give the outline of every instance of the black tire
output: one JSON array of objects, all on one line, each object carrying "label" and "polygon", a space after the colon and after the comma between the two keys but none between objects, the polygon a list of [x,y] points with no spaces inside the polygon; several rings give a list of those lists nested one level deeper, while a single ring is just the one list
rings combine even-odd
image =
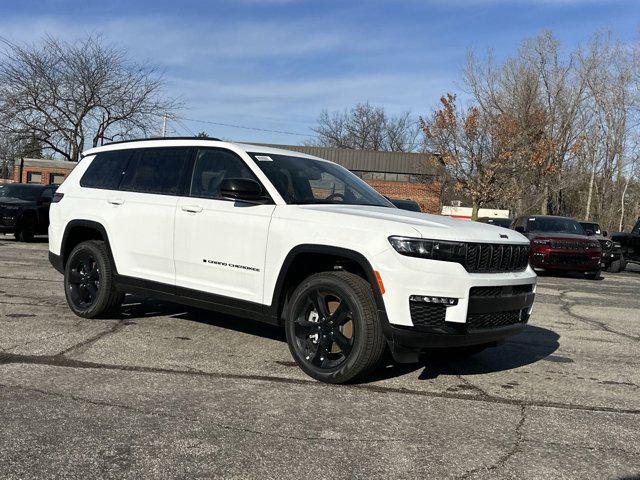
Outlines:
[{"label": "black tire", "polygon": [[600,269],[594,272],[590,272],[585,274],[586,278],[592,280],[596,280],[600,278],[601,274],[601,270]]},{"label": "black tire", "polygon": [[349,382],[365,374],[377,366],[384,352],[386,344],[371,285],[359,276],[346,272],[339,271],[314,274],[304,280],[293,292],[285,312],[285,326],[287,341],[294,359],[305,373],[322,382],[335,384]]},{"label": "black tire", "polygon": [[24,242],[29,242],[33,241],[34,237],[34,232],[26,226],[18,226],[15,231],[14,235],[17,241]]},{"label": "black tire", "polygon": [[104,242],[93,240],[80,243],[73,249],[66,262],[64,278],[65,294],[68,305],[75,314],[84,318],[96,318],[115,314],[123,302],[124,295],[116,290],[114,284],[114,268],[108,254]]},{"label": "black tire", "polygon": [[622,256],[621,258],[612,262],[611,263],[607,269],[609,272],[616,273],[623,271],[626,266],[626,262],[624,262],[624,258]]}]

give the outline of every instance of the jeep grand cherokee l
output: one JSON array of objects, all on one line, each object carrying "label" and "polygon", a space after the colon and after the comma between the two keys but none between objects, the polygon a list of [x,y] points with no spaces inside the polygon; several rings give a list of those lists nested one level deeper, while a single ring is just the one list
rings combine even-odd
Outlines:
[{"label": "jeep grand cherokee l", "polygon": [[50,261],[64,276],[65,293],[70,308],[79,316],[94,319],[120,306],[125,292],[137,293],[283,326],[292,356],[307,374],[323,382],[343,383],[375,367],[387,346],[398,362],[416,361],[426,347],[441,347],[477,351],[523,329],[530,315],[537,276],[528,264],[529,241],[517,232],[478,223],[400,210],[344,167],[316,157],[278,149],[212,140],[176,139],[118,143],[89,150],[58,191],[58,201],[51,206]]},{"label": "jeep grand cherokee l", "polygon": [[511,227],[527,236],[531,241],[530,263],[534,269],[547,272],[566,271],[581,272],[591,279],[599,279],[601,268],[601,247],[599,241],[588,237],[582,227],[577,221],[566,217],[537,215],[539,216],[523,216],[515,219]]}]

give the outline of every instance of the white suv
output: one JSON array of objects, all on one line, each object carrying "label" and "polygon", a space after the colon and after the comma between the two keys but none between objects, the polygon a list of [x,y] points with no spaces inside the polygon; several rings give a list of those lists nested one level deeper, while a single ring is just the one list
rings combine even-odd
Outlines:
[{"label": "white suv", "polygon": [[400,210],[349,171],[329,161],[296,152],[208,139],[164,139],[116,143],[89,150],[57,192],[50,211],[49,256],[54,267],[64,274],[65,293],[70,308],[79,316],[90,318],[106,315],[121,305],[125,292],[145,295],[284,326],[292,356],[306,373],[323,382],[343,383],[375,367],[387,346],[397,362],[414,362],[427,348],[444,347],[473,354],[525,328],[534,298],[536,275],[528,265],[529,241],[517,232],[485,224]]}]

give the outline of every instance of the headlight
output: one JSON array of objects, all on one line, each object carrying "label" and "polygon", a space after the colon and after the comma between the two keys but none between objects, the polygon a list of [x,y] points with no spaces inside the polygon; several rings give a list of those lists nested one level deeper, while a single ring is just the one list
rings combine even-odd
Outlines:
[{"label": "headlight", "polygon": [[609,240],[608,240],[604,242],[604,246],[607,250],[612,248],[613,244],[614,243]]},{"label": "headlight", "polygon": [[436,260],[463,263],[466,257],[466,243],[448,241],[412,238],[405,237],[391,236],[389,240],[394,249],[399,253],[406,256],[424,258]]},{"label": "headlight", "polygon": [[537,245],[550,245],[551,241],[548,239],[533,239],[531,242],[532,244]]}]

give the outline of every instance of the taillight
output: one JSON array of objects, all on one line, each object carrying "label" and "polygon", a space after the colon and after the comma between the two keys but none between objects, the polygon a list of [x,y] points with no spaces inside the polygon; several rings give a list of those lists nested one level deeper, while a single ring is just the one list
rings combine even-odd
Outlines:
[{"label": "taillight", "polygon": [[52,199],[52,203],[57,203],[61,201],[64,195],[65,194],[61,193],[55,192]]}]

